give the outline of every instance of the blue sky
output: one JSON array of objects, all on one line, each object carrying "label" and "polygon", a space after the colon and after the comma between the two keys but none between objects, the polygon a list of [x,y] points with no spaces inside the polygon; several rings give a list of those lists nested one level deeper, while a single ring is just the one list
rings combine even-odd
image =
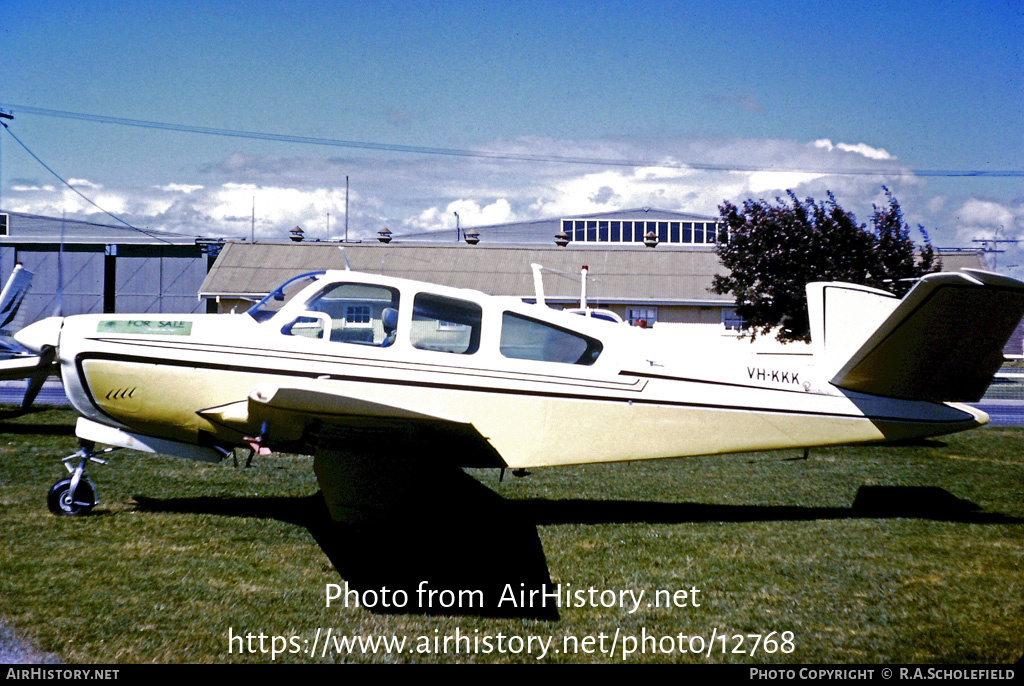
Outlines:
[{"label": "blue sky", "polygon": [[[884,185],[892,187],[911,221],[929,227],[937,245],[962,244],[982,235],[1018,236],[1024,232],[1022,177],[971,178],[924,176],[928,170],[1021,170],[1024,166],[1024,1],[953,2],[508,2],[63,2],[0,0],[0,104],[15,116],[10,129],[43,160],[99,204],[142,227],[247,236],[254,198],[260,236],[281,237],[297,223],[316,235],[330,212],[334,231],[344,211],[344,177],[351,177],[350,225],[354,235],[371,236],[385,224],[397,233],[448,226],[458,210],[464,222],[483,223],[646,205],[715,215],[720,201],[775,196],[792,187],[801,196],[823,197],[827,189],[865,222]],[[535,155],[533,162],[290,143],[128,127],[24,112],[27,107],[175,124],[386,144]],[[96,210],[67,192],[7,135],[2,137],[1,200],[7,210],[91,216]],[[550,158],[568,156],[637,162],[606,166],[556,163]],[[867,169],[881,173],[869,176],[828,173]],[[735,172],[701,170],[706,164],[739,168]]]}]

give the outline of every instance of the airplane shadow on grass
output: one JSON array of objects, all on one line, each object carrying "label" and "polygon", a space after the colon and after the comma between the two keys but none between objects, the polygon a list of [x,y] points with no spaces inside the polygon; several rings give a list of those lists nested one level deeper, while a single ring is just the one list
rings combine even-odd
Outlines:
[{"label": "airplane shadow on grass", "polygon": [[[138,510],[270,518],[305,527],[351,589],[360,593],[404,590],[409,602],[400,608],[365,607],[381,613],[456,615],[558,619],[558,611],[551,601],[546,608],[537,600],[531,607],[500,600],[510,589],[519,599],[519,590],[549,590],[553,587],[536,525],[524,518],[515,503],[506,500],[458,469],[442,467],[387,474],[387,480],[365,482],[365,507],[352,507],[349,515],[339,521],[333,519],[321,491],[310,497],[268,497],[155,499],[135,495]],[[435,595],[422,597],[417,592],[421,584]]]},{"label": "airplane shadow on grass", "polygon": [[[153,499],[136,495],[138,510],[271,518],[307,528],[348,586],[358,592],[403,589],[410,599],[406,607],[393,609],[368,608],[376,612],[558,619],[558,608],[499,603],[503,593],[553,588],[537,526],[567,524],[588,524],[795,521],[834,519],[910,518],[971,523],[1020,524],[1024,519],[980,511],[978,506],[937,487],[862,487],[851,507],[759,506],[591,500],[506,500],[457,468],[414,469],[396,486],[394,473],[388,472],[390,497],[384,497],[342,521],[333,520],[321,492],[307,497]],[[470,607],[442,606],[443,595],[436,595],[428,602],[419,602],[417,590],[422,582],[433,591],[479,591],[481,600]],[[371,493],[384,487],[379,483],[368,488]]]},{"label": "airplane shadow on grass", "polygon": [[738,522],[905,518],[968,523],[1003,524],[1023,524],[1024,519],[981,510],[980,506],[937,487],[879,486],[861,486],[851,507],[819,507],[705,504],[685,502],[671,503],[589,500],[543,500],[521,501],[519,505],[530,512],[529,517],[536,525],[630,523]]}]

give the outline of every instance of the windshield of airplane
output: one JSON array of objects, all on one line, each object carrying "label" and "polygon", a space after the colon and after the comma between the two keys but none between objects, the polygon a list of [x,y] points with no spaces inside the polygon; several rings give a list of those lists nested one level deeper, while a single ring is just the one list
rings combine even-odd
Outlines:
[{"label": "windshield of airplane", "polygon": [[327,272],[317,271],[299,275],[290,279],[276,289],[246,312],[258,322],[265,321],[274,315],[298,293]]}]

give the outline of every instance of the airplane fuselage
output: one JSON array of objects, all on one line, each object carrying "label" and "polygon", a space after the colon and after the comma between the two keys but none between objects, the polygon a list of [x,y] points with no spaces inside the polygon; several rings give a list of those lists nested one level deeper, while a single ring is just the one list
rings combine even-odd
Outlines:
[{"label": "airplane fuselage", "polygon": [[275,449],[306,453],[351,436],[404,437],[413,447],[422,435],[477,438],[452,441],[453,459],[464,464],[492,464],[518,468],[891,440],[950,433],[984,424],[988,416],[963,405],[893,399],[850,392],[832,386],[815,367],[815,356],[797,346],[796,352],[757,353],[744,341],[730,341],[714,335],[679,337],[566,313],[512,299],[399,279],[329,271],[278,308],[234,315],[84,315],[64,318],[57,347],[68,400],[89,421],[135,434],[193,445],[227,448],[258,442]]}]

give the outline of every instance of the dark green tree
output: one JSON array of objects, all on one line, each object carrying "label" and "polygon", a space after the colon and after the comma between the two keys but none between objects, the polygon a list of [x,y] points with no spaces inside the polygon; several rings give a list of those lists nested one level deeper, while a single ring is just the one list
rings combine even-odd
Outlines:
[{"label": "dark green tree", "polygon": [[712,289],[717,294],[733,294],[737,302],[737,313],[746,321],[747,333],[754,336],[775,331],[780,341],[809,340],[809,325],[806,304],[806,284],[815,281],[840,281],[871,286],[902,295],[912,286],[913,280],[937,268],[934,252],[923,229],[925,244],[919,260],[915,260],[916,250],[898,202],[889,190],[885,188],[888,205],[883,208],[874,207],[873,231],[858,223],[854,215],[840,207],[830,192],[826,201],[820,203],[810,198],[801,202],[792,191],[788,191],[788,202],[780,198],[773,204],[762,199],[744,201],[742,209],[728,202],[720,205],[720,220],[725,226],[727,239],[719,242],[715,250],[729,273],[715,277]]},{"label": "dark green tree", "polygon": [[910,236],[910,230],[903,217],[899,203],[888,188],[883,187],[886,194],[887,204],[884,208],[873,207],[872,223],[877,243],[879,265],[874,281],[867,284],[890,291],[902,297],[912,286],[914,281],[922,275],[934,271],[938,268],[937,257],[923,226],[918,227],[924,238],[924,243],[918,251],[920,255],[919,261],[915,261],[915,247]]}]

